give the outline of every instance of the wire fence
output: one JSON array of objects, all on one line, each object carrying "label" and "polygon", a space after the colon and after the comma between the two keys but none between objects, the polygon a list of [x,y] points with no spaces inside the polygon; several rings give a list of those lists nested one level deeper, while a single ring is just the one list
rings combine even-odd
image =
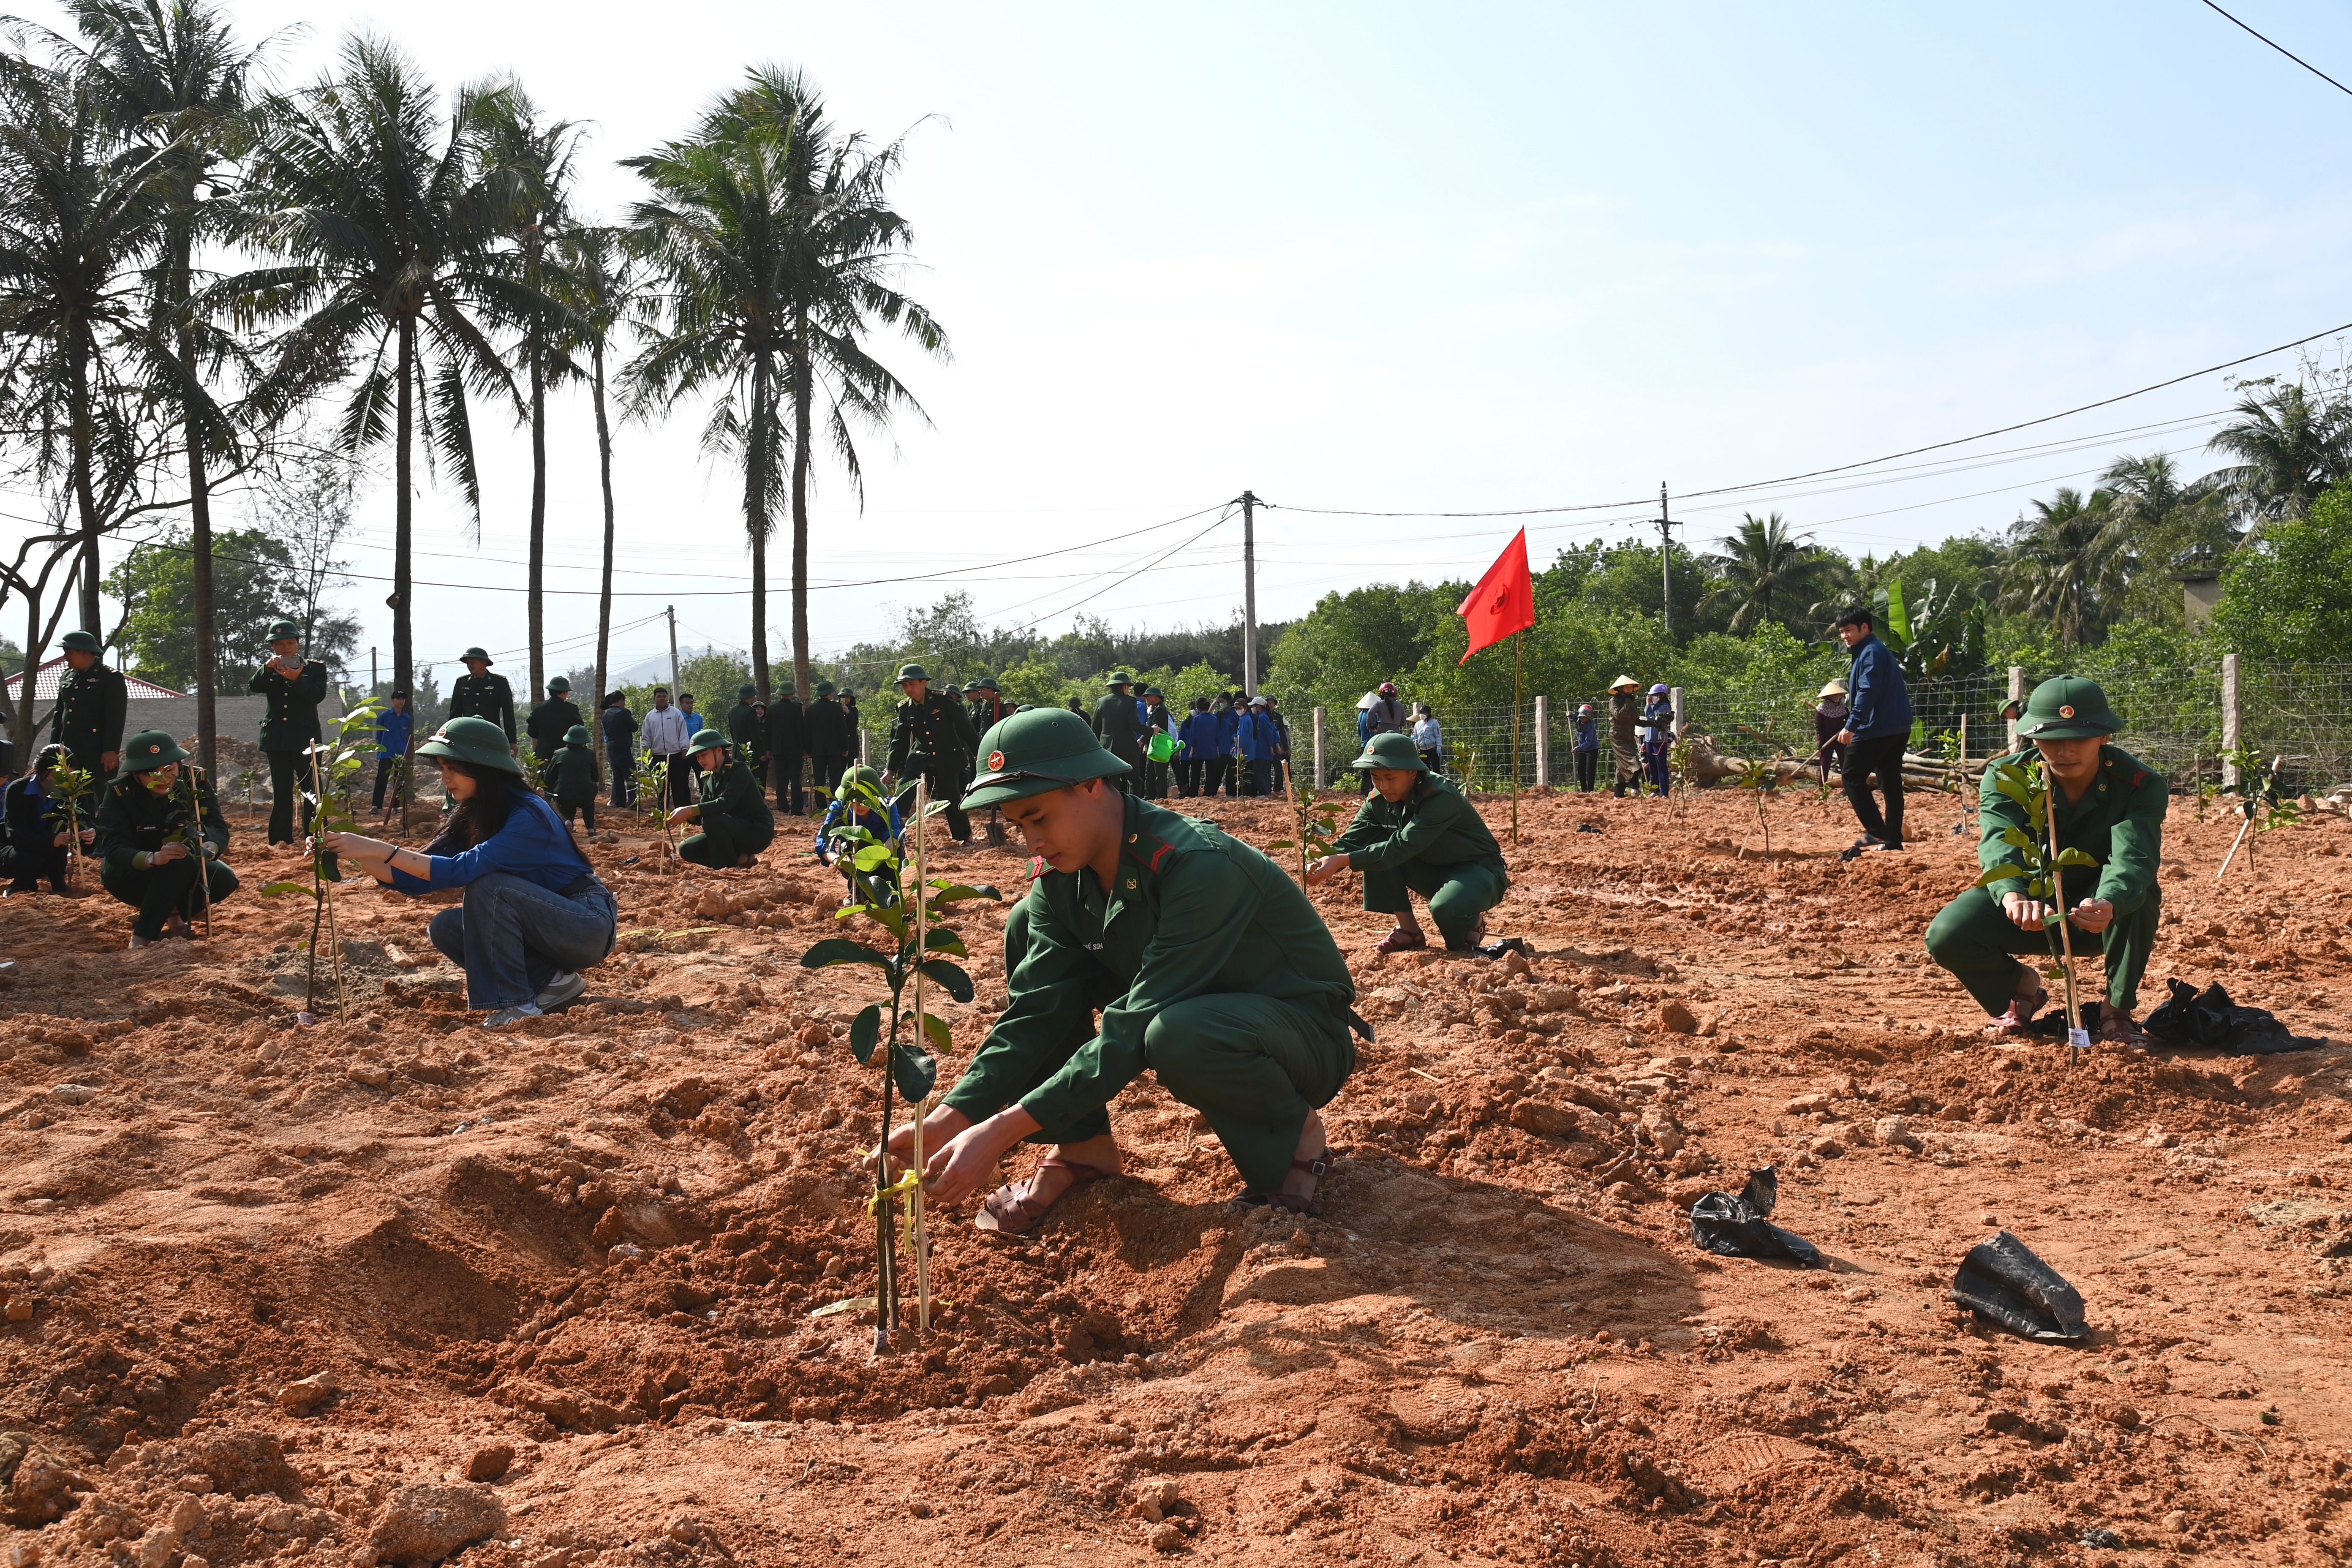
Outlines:
[{"label": "wire fence", "polygon": [[[2239,672],[2239,746],[2268,763],[2277,759],[2279,784],[2288,793],[2316,793],[2352,782],[2352,662],[2292,665],[2242,661]],[[2225,699],[2221,657],[2168,664],[2074,668],[2099,680],[2126,726],[2116,743],[2164,775],[2175,792],[2190,793],[2221,784],[2224,775]],[[1573,783],[1574,716],[1580,703],[1591,702],[1600,731],[1599,782],[1606,788],[1614,766],[1607,693],[1559,698],[1547,702],[1549,779],[1538,775],[1537,701],[1442,711],[1444,770],[1475,789],[1525,788]],[[1808,758],[1819,749],[1813,683],[1792,681],[1683,692],[1685,723],[1725,753],[1754,760],[1771,755]],[[2009,671],[1986,671],[1913,685],[1914,751],[1979,765],[2015,748],[2002,710],[2011,697]],[[1327,777],[1337,779],[1356,746],[1351,714],[1334,713],[1327,747]],[[2017,679],[2023,692],[2056,671],[2024,669]]]}]

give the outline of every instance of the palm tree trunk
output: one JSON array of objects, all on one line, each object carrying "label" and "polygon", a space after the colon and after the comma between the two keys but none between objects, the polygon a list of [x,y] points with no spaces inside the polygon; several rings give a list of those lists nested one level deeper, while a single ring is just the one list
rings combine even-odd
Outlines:
[{"label": "palm tree trunk", "polygon": [[529,700],[535,703],[546,682],[543,647],[543,565],[546,512],[546,464],[544,374],[537,341],[529,343],[532,483],[528,563],[528,605],[527,609],[530,694]]},{"label": "palm tree trunk", "polygon": [[397,364],[398,385],[395,445],[395,534],[393,601],[393,679],[394,689],[413,690],[413,630],[410,601],[413,506],[413,383],[415,365],[415,318],[404,314],[399,318]]},{"label": "palm tree trunk", "polygon": [[767,477],[769,459],[771,381],[772,374],[768,351],[755,353],[751,393],[751,426],[746,451],[744,507],[751,554],[751,645],[752,676],[761,701],[768,700],[769,680],[766,637],[766,542],[769,532]]},{"label": "palm tree trunk", "polygon": [[[92,468],[95,436],[88,382],[91,353],[85,337],[78,331],[73,353],[70,448],[71,480],[80,523],[79,597],[83,629],[102,637],[104,634],[100,596],[100,528],[95,500]],[[31,695],[28,681],[26,700],[29,705]]]},{"label": "palm tree trunk", "polygon": [[605,402],[605,372],[602,340],[592,344],[593,401],[597,435],[604,512],[603,555],[593,700],[600,713],[606,685],[615,535],[615,517],[611,469],[611,442]]},{"label": "palm tree trunk", "polygon": [[[197,763],[207,776],[215,773],[217,668],[215,590],[208,477],[199,421],[192,405],[184,410],[184,430],[186,445],[191,521],[191,583],[198,749]],[[182,363],[192,368],[195,363],[194,331],[184,325],[178,336]]]},{"label": "palm tree trunk", "polygon": [[793,659],[797,694],[810,693],[808,609],[808,536],[807,497],[812,392],[806,311],[796,312],[792,393],[793,421],[793,445],[791,497],[793,536],[792,576]]}]

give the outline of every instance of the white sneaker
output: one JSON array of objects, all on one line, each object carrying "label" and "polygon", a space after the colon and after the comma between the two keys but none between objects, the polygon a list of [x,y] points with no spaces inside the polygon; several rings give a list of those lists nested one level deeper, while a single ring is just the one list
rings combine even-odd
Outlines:
[{"label": "white sneaker", "polygon": [[583,976],[574,972],[562,972],[553,976],[545,987],[534,997],[534,1005],[542,1013],[551,1012],[577,999],[588,989]]}]

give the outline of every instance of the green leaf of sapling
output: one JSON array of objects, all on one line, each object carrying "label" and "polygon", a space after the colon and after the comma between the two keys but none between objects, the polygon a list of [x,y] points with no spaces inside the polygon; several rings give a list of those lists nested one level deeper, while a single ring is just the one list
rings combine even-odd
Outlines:
[{"label": "green leaf of sapling", "polygon": [[878,1042],[880,1030],[880,1009],[878,1005],[870,1005],[858,1013],[853,1021],[848,1036],[849,1045],[856,1060],[862,1065],[868,1063]]},{"label": "green leaf of sapling", "polygon": [[935,1015],[926,1013],[922,1016],[921,1026],[923,1032],[942,1053],[951,1051],[951,1034],[950,1027],[947,1021]]},{"label": "green leaf of sapling", "polygon": [[942,927],[932,927],[925,932],[925,947],[927,951],[947,952],[956,957],[966,958],[970,956],[968,948],[959,935],[951,930]]},{"label": "green leaf of sapling", "polygon": [[887,957],[875,949],[846,938],[829,938],[818,942],[803,953],[801,963],[803,968],[816,969],[849,963],[868,963],[887,970],[889,966]]},{"label": "green leaf of sapling", "polygon": [[972,981],[961,967],[944,959],[931,959],[924,961],[919,967],[923,974],[946,989],[956,1002],[969,1004],[975,994]]},{"label": "green leaf of sapling", "polygon": [[890,1061],[893,1079],[900,1094],[911,1102],[926,1100],[937,1083],[938,1062],[930,1053],[915,1045],[895,1041],[891,1047]]},{"label": "green leaf of sapling", "polygon": [[2060,850],[2055,861],[2057,867],[2097,867],[2100,863],[2094,857],[2080,848],[2070,847]]}]

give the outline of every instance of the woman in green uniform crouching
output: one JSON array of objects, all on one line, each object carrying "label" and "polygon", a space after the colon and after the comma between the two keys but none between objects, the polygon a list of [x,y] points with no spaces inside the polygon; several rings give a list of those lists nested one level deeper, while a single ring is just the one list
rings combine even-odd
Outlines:
[{"label": "woman in green uniform crouching", "polygon": [[1408,735],[1376,735],[1350,767],[1369,770],[1375,788],[1330,854],[1307,866],[1307,881],[1315,886],[1351,868],[1364,872],[1364,909],[1396,915],[1396,924],[1377,947],[1382,952],[1423,949],[1428,943],[1412,909],[1411,895],[1423,896],[1448,952],[1472,952],[1486,933],[1485,912],[1499,904],[1509,886],[1499,845],[1476,810],[1450,782],[1432,773]]},{"label": "woman in green uniform crouching", "polygon": [[2105,996],[2092,1032],[2101,1039],[2144,1050],[2148,1040],[2131,1017],[2158,926],[2162,829],[2168,803],[2166,781],[2110,742],[2123,724],[2096,682],[2063,675],[2039,684],[2029,700],[2017,732],[2032,749],[1992,759],[1980,787],[1980,865],[1985,871],[2018,864],[2012,833],[2045,840],[2049,824],[2029,820],[2021,805],[1996,787],[1997,769],[2040,760],[2054,791],[2059,849],[2080,849],[2097,864],[2062,868],[2056,898],[2031,899],[2021,876],[1974,885],[1946,907],[1927,928],[1925,945],[1936,962],[1955,974],[1994,1022],[1994,1033],[2025,1034],[2049,996],[2040,973],[2020,954],[2047,962],[2053,950],[2048,924],[2063,916],[2077,931],[2076,952],[2095,942],[2105,956]]},{"label": "woman in green uniform crouching", "polygon": [[693,736],[688,746],[692,765],[700,770],[698,804],[676,807],[667,818],[674,826],[697,821],[702,829],[681,843],[678,854],[687,860],[715,868],[751,867],[772,840],[775,822],[762,786],[749,764],[737,759],[728,738],[707,728]]},{"label": "woman in green uniform crouching", "polygon": [[[981,741],[982,773],[962,802],[967,811],[998,807],[1039,861],[1029,890],[1005,921],[1006,1005],[960,1079],[925,1122],[926,1188],[936,1201],[951,1204],[974,1192],[1019,1142],[1049,1145],[1033,1173],[989,1195],[975,1223],[982,1229],[1025,1234],[1068,1189],[1120,1170],[1108,1106],[1148,1068],[1173,1098],[1204,1115],[1242,1176],[1244,1200],[1305,1213],[1328,1163],[1319,1108],[1334,1098],[1355,1065],[1353,983],[1343,956],[1302,889],[1259,850],[1116,786],[1130,766],[1106,748],[1087,719],[1059,708],[1039,708],[1001,720]],[[911,1159],[912,1124],[893,1133],[891,1154]]]}]

